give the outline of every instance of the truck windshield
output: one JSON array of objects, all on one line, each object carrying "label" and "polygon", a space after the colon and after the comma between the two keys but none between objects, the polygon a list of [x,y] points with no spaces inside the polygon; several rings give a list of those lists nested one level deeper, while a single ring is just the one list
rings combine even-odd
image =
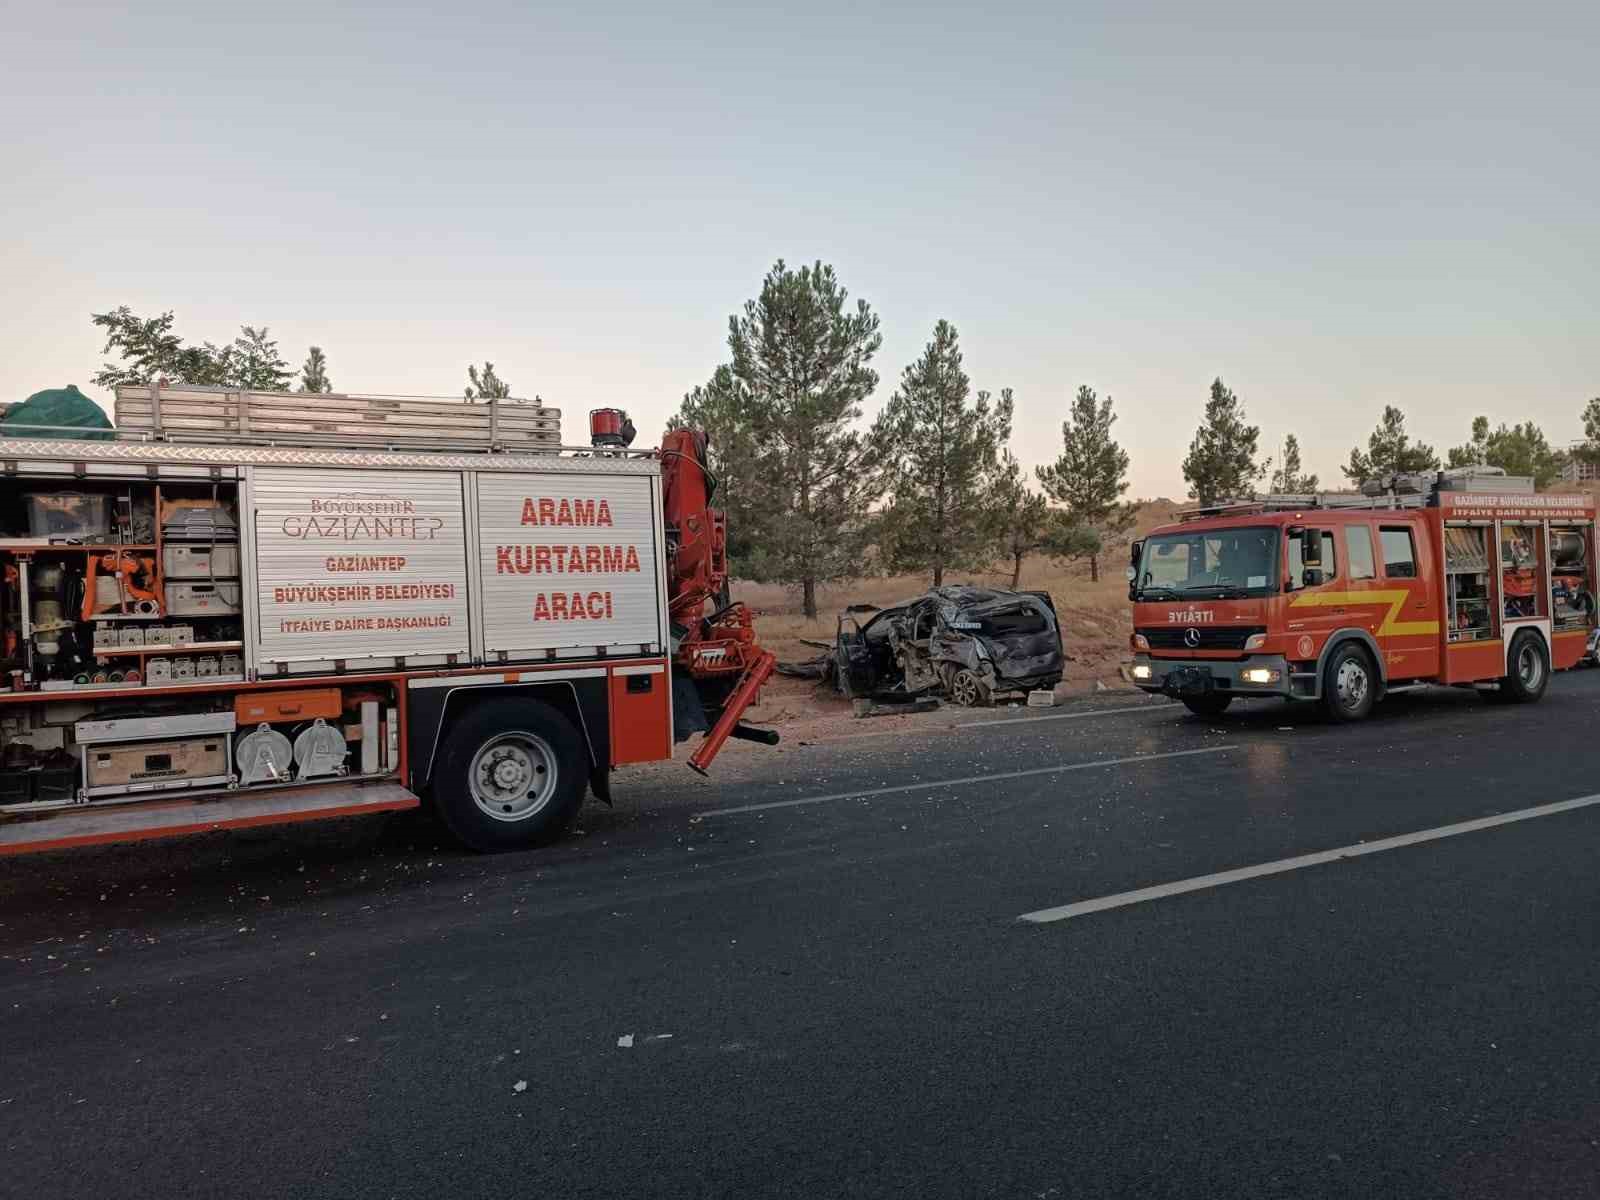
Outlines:
[{"label": "truck windshield", "polygon": [[1145,539],[1136,578],[1136,600],[1188,597],[1250,597],[1274,594],[1279,588],[1278,550],[1281,533],[1277,527],[1246,527],[1153,535]]}]

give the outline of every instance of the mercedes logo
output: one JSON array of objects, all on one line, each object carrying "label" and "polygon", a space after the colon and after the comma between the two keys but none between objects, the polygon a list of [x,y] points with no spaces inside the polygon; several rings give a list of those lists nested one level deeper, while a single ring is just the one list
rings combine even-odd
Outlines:
[{"label": "mercedes logo", "polygon": [[1194,648],[1199,646],[1201,639],[1201,631],[1196,627],[1190,627],[1185,630],[1183,637],[1186,646]]}]

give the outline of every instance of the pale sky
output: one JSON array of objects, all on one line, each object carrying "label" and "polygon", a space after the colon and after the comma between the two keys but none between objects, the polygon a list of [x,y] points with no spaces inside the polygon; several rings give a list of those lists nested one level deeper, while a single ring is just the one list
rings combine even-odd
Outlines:
[{"label": "pale sky", "polygon": [[1081,382],[1115,397],[1136,495],[1181,494],[1180,464],[1214,375],[1239,392],[1268,449],[1292,430],[1326,480],[1390,402],[1405,408],[1413,433],[1441,447],[1466,440],[1471,416],[1538,421],[1557,445],[1580,436],[1579,410],[1600,390],[1600,4],[963,4],[452,4],[0,3],[0,158],[6,206],[0,265],[0,400],[74,382],[85,389],[102,356],[88,314],[124,303],[147,315],[171,308],[187,341],[229,341],[242,323],[268,325],[293,364],[320,343],[339,391],[459,395],[468,361],[490,358],[516,389],[563,408],[568,440],[581,440],[591,406],[629,408],[645,442],[725,355],[726,324],[775,259],[828,261],[883,320],[878,408],[942,316],[958,325],[975,386],[1017,392],[1016,453],[1030,465],[1055,457],[1063,408]]}]

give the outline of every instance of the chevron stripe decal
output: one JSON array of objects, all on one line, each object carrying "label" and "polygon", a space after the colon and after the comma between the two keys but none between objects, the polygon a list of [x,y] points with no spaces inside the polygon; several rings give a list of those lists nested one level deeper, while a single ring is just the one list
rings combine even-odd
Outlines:
[{"label": "chevron stripe decal", "polygon": [[1413,593],[1405,589],[1387,589],[1385,590],[1337,591],[1333,592],[1321,591],[1303,593],[1291,601],[1290,608],[1327,607],[1374,607],[1387,604],[1388,609],[1377,632],[1378,636],[1438,634],[1439,621],[1402,621],[1398,619],[1402,607]]}]

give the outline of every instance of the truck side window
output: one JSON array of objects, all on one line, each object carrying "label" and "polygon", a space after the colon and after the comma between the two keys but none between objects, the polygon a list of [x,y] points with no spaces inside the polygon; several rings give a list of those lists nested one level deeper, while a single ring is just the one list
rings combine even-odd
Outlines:
[{"label": "truck side window", "polygon": [[1353,580],[1376,578],[1376,570],[1370,528],[1365,525],[1347,525],[1346,530],[1346,539],[1349,568],[1349,578]]},{"label": "truck side window", "polygon": [[1385,575],[1390,578],[1417,578],[1417,572],[1412,531],[1407,527],[1380,527],[1380,533],[1385,565]]},{"label": "truck side window", "polygon": [[[1330,530],[1322,530],[1321,535],[1321,561],[1319,569],[1323,572],[1325,582],[1336,578],[1338,574],[1334,536]],[[1296,536],[1290,536],[1288,540],[1289,579],[1292,587],[1300,587],[1303,575],[1302,549],[1300,539]]]}]

